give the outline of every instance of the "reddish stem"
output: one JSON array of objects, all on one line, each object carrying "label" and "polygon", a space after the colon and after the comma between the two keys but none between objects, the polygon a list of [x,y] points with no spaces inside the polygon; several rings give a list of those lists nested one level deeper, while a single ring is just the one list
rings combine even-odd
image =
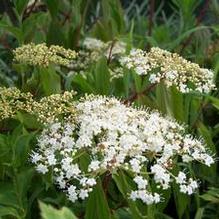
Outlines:
[{"label": "reddish stem", "polygon": [[136,92],[122,103],[127,104],[134,102],[137,98],[138,100],[138,97],[146,94],[152,90],[157,84],[158,83],[153,83],[155,84],[151,84],[148,88],[147,86],[142,92],[138,93]]}]

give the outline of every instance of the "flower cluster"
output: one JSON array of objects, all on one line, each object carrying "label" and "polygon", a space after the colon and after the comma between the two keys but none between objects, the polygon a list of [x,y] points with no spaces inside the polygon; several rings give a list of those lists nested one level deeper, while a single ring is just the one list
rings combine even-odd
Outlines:
[{"label": "flower cluster", "polygon": [[10,88],[0,87],[0,120],[1,120],[14,117],[18,111],[22,111],[30,113],[34,112],[33,111],[33,105],[34,101],[31,94],[29,93],[23,93],[18,89],[14,87]]},{"label": "flower cluster", "polygon": [[126,45],[124,42],[120,41],[109,41],[105,43],[103,41],[93,38],[88,38],[90,37],[84,39],[83,45],[87,50],[92,51],[99,55],[99,56],[103,54],[107,57],[111,56],[113,57],[117,55],[120,55],[125,54],[126,50]]},{"label": "flower cluster", "polygon": [[30,114],[36,116],[37,120],[43,124],[53,123],[61,119],[65,121],[66,120],[73,122],[76,113],[74,103],[73,101],[75,93],[74,90],[70,92],[66,91],[62,94],[55,94],[42,98],[38,101],[34,99],[32,93],[25,93],[14,87],[8,88],[0,87],[0,120],[6,119],[8,118],[12,118],[16,116],[17,112],[22,111]]},{"label": "flower cluster", "polygon": [[[54,175],[55,181],[60,188],[64,190],[71,201],[88,197],[89,193],[95,185],[97,177],[104,173],[109,172],[112,174],[117,174],[117,170],[127,172],[131,175],[136,186],[130,192],[129,197],[133,200],[140,200],[144,203],[148,204],[157,203],[161,200],[160,194],[151,190],[149,184],[153,181],[162,189],[168,189],[173,181],[179,185],[181,192],[189,194],[193,193],[199,184],[193,179],[188,177],[180,171],[176,174],[174,168],[177,164],[177,158],[186,164],[195,160],[209,166],[214,162],[213,158],[207,153],[203,142],[185,133],[185,128],[170,118],[163,117],[157,112],[149,112],[148,110],[135,108],[123,104],[115,98],[111,98],[90,95],[80,99],[80,101],[75,103],[76,114],[73,122],[58,122],[51,124],[43,131],[38,140],[38,148],[32,154],[32,162],[36,165],[36,169],[43,174],[50,173]],[[85,158],[87,162],[82,162]]]},{"label": "flower cluster", "polygon": [[30,43],[17,48],[14,51],[14,56],[15,61],[31,65],[38,66],[48,67],[48,65],[52,63],[55,64],[59,65],[68,66],[71,60],[75,58],[76,56],[76,52],[69,49],[65,49],[61,46],[53,45],[49,47],[47,47],[45,43],[39,44]]},{"label": "flower cluster", "polygon": [[[111,59],[116,60],[120,57],[125,54],[126,50],[126,45],[124,42],[120,41],[110,41],[106,42],[106,43],[100,40],[93,38],[88,38],[90,37],[86,38],[82,44],[82,49],[78,51],[77,56],[75,59],[70,62],[69,67],[72,71],[72,73],[78,73],[83,74],[92,64],[97,62],[100,58],[104,56],[108,59],[113,60]],[[112,72],[111,79],[116,78],[123,76],[123,69],[118,67],[118,68],[109,69],[111,74]]]},{"label": "flower cluster", "polygon": [[133,49],[127,57],[122,57],[120,61],[122,65],[126,66],[129,69],[133,68],[137,74],[142,75],[149,75],[149,81],[152,83],[158,83],[162,80],[168,87],[175,85],[180,92],[185,93],[189,92],[194,90],[200,92],[207,93],[214,88],[213,80],[214,76],[213,72],[207,69],[201,67],[197,64],[191,62],[187,60],[175,53],[170,52],[156,47],[153,47],[148,53],[139,49]]},{"label": "flower cluster", "polygon": [[83,43],[83,46],[87,49],[93,51],[103,51],[101,50],[105,49],[106,45],[106,43],[104,43],[104,42],[100,40],[95,38],[88,37],[86,38],[85,39]]},{"label": "flower cluster", "polygon": [[66,91],[62,94],[55,94],[45,97],[44,97],[38,101],[35,101],[33,105],[33,111],[34,113],[37,117],[40,122],[44,124],[52,123],[57,121],[61,118],[65,120],[66,118],[69,122],[74,120],[75,112],[75,108],[73,104],[73,99],[75,94],[74,90],[70,92]]},{"label": "flower cluster", "polygon": [[78,73],[83,74],[89,67],[92,63],[97,61],[98,60],[98,56],[95,55],[95,54],[91,56],[91,52],[86,50],[79,50],[75,59],[70,62],[69,67],[70,68],[72,73]]}]

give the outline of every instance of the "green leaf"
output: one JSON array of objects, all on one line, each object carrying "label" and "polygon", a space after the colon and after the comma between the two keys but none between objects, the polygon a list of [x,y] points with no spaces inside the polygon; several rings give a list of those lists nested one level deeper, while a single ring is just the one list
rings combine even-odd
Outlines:
[{"label": "green leaf", "polygon": [[17,27],[9,25],[5,22],[4,21],[0,21],[0,28],[2,28],[13,35],[15,37],[16,37],[20,45],[22,44],[24,40],[23,37],[23,33],[21,29]]},{"label": "green leaf", "polygon": [[19,209],[20,207],[19,203],[17,199],[16,194],[14,190],[13,184],[11,183],[6,182],[4,183],[0,183],[0,205],[2,205],[15,208],[15,209]]},{"label": "green leaf", "polygon": [[101,181],[99,180],[96,186],[92,192],[89,196],[86,206],[86,208],[85,219],[111,219],[110,209],[109,208],[106,197],[101,184]]},{"label": "green leaf", "polygon": [[133,219],[142,219],[143,217],[143,216],[139,210],[136,203],[128,198],[127,194],[131,192],[131,186],[130,186],[128,178],[123,171],[119,171],[119,173],[115,174],[112,176],[119,190],[122,194],[125,199],[127,200],[131,214]]},{"label": "green leaf", "polygon": [[[70,77],[72,78],[67,78],[68,82],[65,83],[70,83],[71,79],[72,81],[72,82],[76,84],[84,93],[94,93],[95,91],[92,85],[89,83],[88,82],[81,74],[75,74]],[[69,88],[71,87],[68,84]],[[73,89],[75,89],[74,86]],[[77,90],[77,87],[76,88]]]},{"label": "green leaf", "polygon": [[17,12],[21,15],[22,15],[29,1],[30,0],[15,0],[15,5]]},{"label": "green leaf", "polygon": [[199,27],[192,28],[178,36],[176,39],[177,40],[172,41],[169,47],[169,50],[172,50],[178,46],[184,39],[188,37],[193,33],[197,31],[198,31],[209,28],[210,27],[204,26],[197,26]]},{"label": "green leaf", "polygon": [[174,182],[173,184],[173,191],[175,203],[178,216],[179,219],[183,218],[183,216],[188,209],[189,205],[189,200],[190,200],[188,196],[188,195],[181,193],[178,188],[178,184],[177,186]]},{"label": "green leaf", "polygon": [[39,34],[37,30],[37,34],[36,31],[38,26],[42,26],[41,21],[42,19],[46,19],[45,14],[41,12],[40,13],[36,13],[32,14],[24,20],[22,24],[23,36],[25,42],[27,42],[31,41],[33,37],[38,35],[41,34],[43,33],[39,31]]},{"label": "green leaf", "polygon": [[204,208],[198,208],[198,210],[197,211],[194,219],[202,219],[204,214]]},{"label": "green leaf", "polygon": [[43,202],[39,202],[39,206],[40,205],[42,219],[77,219],[76,217],[68,208],[64,207],[63,208],[59,210],[54,208],[50,205],[44,204]]},{"label": "green leaf", "polygon": [[95,80],[95,87],[98,93],[104,95],[110,94],[110,74],[107,66],[107,62],[106,58],[103,57],[97,62],[96,67],[94,72]]},{"label": "green leaf", "polygon": [[41,83],[43,90],[46,95],[50,95],[56,93],[60,93],[61,91],[61,79],[59,75],[56,72],[52,66],[51,66],[47,68],[40,68],[40,73]]},{"label": "green leaf", "polygon": [[57,15],[59,10],[60,2],[59,0],[44,0],[44,1],[46,4],[52,17],[54,17],[54,19]]},{"label": "green leaf", "polygon": [[46,41],[48,45],[58,45],[65,46],[66,42],[66,33],[60,24],[58,20],[54,19],[53,19],[50,24],[49,27],[48,34],[47,32],[47,37]]},{"label": "green leaf", "polygon": [[219,99],[212,96],[208,96],[208,98],[212,103],[212,104],[215,108],[219,110]]},{"label": "green leaf", "polygon": [[12,142],[13,146],[14,154],[14,165],[19,166],[27,161],[29,154],[28,154],[30,151],[30,142],[32,139],[34,135],[35,134],[21,134],[23,135],[19,135],[15,142]]},{"label": "green leaf", "polygon": [[18,219],[22,218],[20,217],[18,212],[15,208],[11,207],[4,206],[0,206],[0,217],[5,216],[9,216],[9,215],[14,217],[16,218],[20,218]]},{"label": "green leaf", "polygon": [[184,107],[183,96],[175,87],[171,87],[171,93],[170,97],[171,103],[171,108],[175,119],[177,119],[179,121],[184,122],[186,121],[184,117],[185,116],[184,113]]},{"label": "green leaf", "polygon": [[215,197],[212,195],[208,194],[205,194],[201,195],[201,198],[207,201],[214,203],[219,203],[219,197]]}]

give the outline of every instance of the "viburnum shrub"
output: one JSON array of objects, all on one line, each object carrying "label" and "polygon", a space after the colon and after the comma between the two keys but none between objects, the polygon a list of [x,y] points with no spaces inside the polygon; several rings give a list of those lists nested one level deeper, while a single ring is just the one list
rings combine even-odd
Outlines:
[{"label": "viburnum shrub", "polygon": [[[198,162],[208,166],[214,163],[214,159],[211,153],[207,148],[204,140],[188,133],[186,125],[180,124],[172,118],[162,115],[157,111],[142,107],[136,107],[125,100],[125,101],[112,97],[91,94],[85,95],[77,100],[73,91],[60,94],[55,94],[36,100],[29,93],[25,94],[14,88],[1,88],[4,94],[1,98],[1,105],[0,114],[2,118],[15,116],[16,109],[35,115],[43,126],[43,130],[38,135],[36,148],[30,153],[31,161],[39,173],[51,175],[53,182],[59,189],[64,191],[69,199],[73,202],[86,199],[93,190],[99,180],[105,180],[107,176],[113,176],[107,180],[113,180],[115,176],[119,178],[121,172],[128,174],[132,181],[131,189],[127,193],[127,198],[134,201],[139,200],[148,205],[164,201],[162,190],[168,190],[173,183],[177,185],[180,192],[190,195],[196,191],[200,182],[190,174],[188,170],[192,163]],[[82,48],[78,53],[55,46],[48,47],[44,44],[37,45],[33,44],[26,45],[14,51],[16,61],[32,65],[42,65],[46,68],[50,63],[66,66],[73,69],[81,69],[81,75],[91,65],[89,60],[96,61],[102,55],[108,58],[109,63],[114,60],[117,64],[110,68],[112,78],[117,78],[114,74],[118,71],[119,77],[123,77],[123,72],[128,69],[132,69],[139,75],[148,76],[148,83],[156,84],[162,81],[167,87],[174,86],[181,92],[186,93],[192,91],[207,93],[214,88],[213,74],[210,70],[202,68],[198,65],[186,60],[178,55],[158,48],[153,48],[148,52],[133,48],[128,54],[126,50],[126,44],[118,41],[105,43],[96,39],[88,38],[84,42]],[[81,164],[82,159],[86,159],[86,163]]]}]

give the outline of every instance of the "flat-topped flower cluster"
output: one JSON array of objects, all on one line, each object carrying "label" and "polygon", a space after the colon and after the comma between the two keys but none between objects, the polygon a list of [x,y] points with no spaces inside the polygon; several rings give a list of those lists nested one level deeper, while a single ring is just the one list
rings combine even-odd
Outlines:
[{"label": "flat-topped flower cluster", "polygon": [[65,121],[73,121],[74,119],[75,111],[73,103],[74,95],[75,97],[76,92],[72,91],[66,91],[62,94],[53,94],[49,96],[41,98],[40,100],[35,100],[32,94],[28,92],[28,93],[21,92],[20,90],[15,87],[8,88],[0,87],[0,121],[5,119],[16,118],[17,112],[22,112],[30,114],[36,116],[39,122],[45,125],[45,124],[52,123],[61,119]]},{"label": "flat-topped flower cluster", "polygon": [[14,60],[18,62],[35,66],[49,67],[49,64],[55,64],[59,65],[68,66],[71,60],[75,58],[77,54],[76,53],[75,51],[68,49],[66,49],[60,46],[56,45],[52,45],[49,47],[44,43],[38,44],[30,43],[17,48],[13,51],[14,53]]},{"label": "flat-topped flower cluster", "polygon": [[207,93],[215,87],[214,82],[214,76],[213,72],[207,69],[201,67],[197,64],[189,61],[180,56],[176,53],[172,53],[168,51],[161,49],[157,47],[152,47],[150,51],[146,52],[140,49],[132,49],[129,55],[125,56],[120,59],[120,63],[125,66],[129,69],[134,69],[137,74],[142,75],[148,75],[150,83],[158,83],[162,81],[169,87],[175,85],[179,91],[183,93],[187,93],[191,91],[196,91],[200,92]]},{"label": "flat-topped flower cluster", "polygon": [[14,87],[9,88],[1,87],[0,88],[0,120],[11,118],[13,118],[19,110],[20,111],[24,111],[30,113],[32,112],[32,108],[34,101],[31,94],[29,93],[24,93],[22,92],[18,89]]},{"label": "flat-topped flower cluster", "polygon": [[198,183],[182,169],[176,173],[175,168],[179,160],[185,164],[193,161],[197,161],[209,166],[214,162],[213,158],[207,153],[206,148],[203,142],[186,133],[185,128],[172,119],[161,116],[157,111],[151,112],[145,109],[140,109],[125,105],[115,98],[89,95],[74,103],[76,114],[74,121],[68,122],[58,121],[47,125],[41,134],[38,139],[38,148],[32,152],[31,158],[36,167],[37,171],[43,174],[53,174],[55,181],[59,188],[65,191],[70,200],[74,202],[79,199],[83,199],[87,198],[97,182],[97,178],[106,173],[117,174],[117,170],[121,170],[127,172],[132,178],[136,186],[132,190],[128,195],[133,200],[140,200],[144,203],[149,204],[161,202],[161,194],[152,190],[149,185],[153,182],[162,189],[168,189],[172,183],[178,184],[180,191],[190,195],[197,189]]}]

